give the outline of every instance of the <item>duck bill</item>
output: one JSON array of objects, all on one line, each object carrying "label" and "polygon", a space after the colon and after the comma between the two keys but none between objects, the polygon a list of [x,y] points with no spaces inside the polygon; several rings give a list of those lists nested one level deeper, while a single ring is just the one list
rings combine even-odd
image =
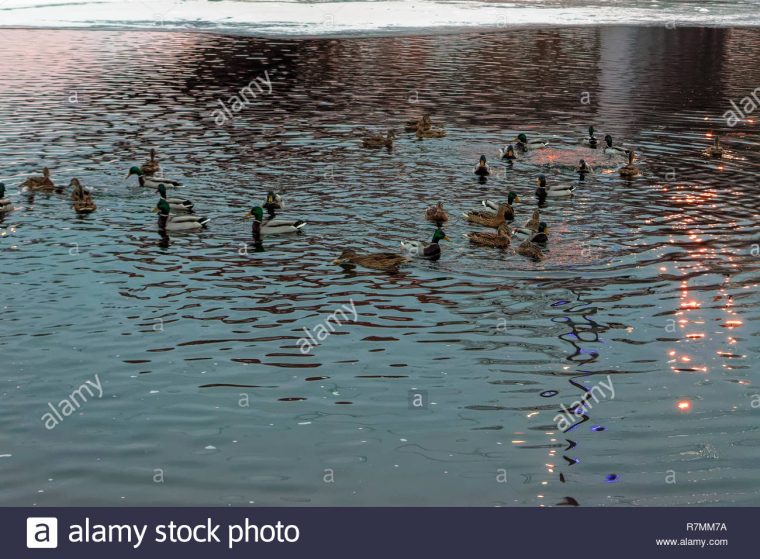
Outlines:
[{"label": "duck bill", "polygon": [[153,213],[158,213],[158,209],[155,207],[150,211]]},{"label": "duck bill", "polygon": [[252,213],[250,211],[243,215],[244,218],[248,218],[252,217]]},{"label": "duck bill", "polygon": [[443,239],[443,240],[448,241],[450,241],[450,238],[447,236],[446,235]]},{"label": "duck bill", "polygon": [[332,264],[336,265],[340,265],[344,262],[340,259],[336,259],[332,261]]},{"label": "duck bill", "polygon": [[514,202],[517,203],[521,202],[521,200],[518,195],[517,198],[516,196]]}]

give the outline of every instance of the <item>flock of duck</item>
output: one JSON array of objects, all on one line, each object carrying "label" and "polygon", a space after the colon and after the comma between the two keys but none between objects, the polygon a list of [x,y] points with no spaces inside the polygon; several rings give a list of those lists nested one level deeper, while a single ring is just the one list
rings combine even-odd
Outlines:
[{"label": "flock of duck", "polygon": [[[505,202],[482,200],[483,209],[466,211],[461,215],[467,222],[487,229],[464,234],[471,244],[502,249],[510,247],[514,238],[521,241],[515,252],[537,261],[543,260],[549,237],[549,226],[541,220],[540,209],[548,198],[572,195],[577,186],[570,184],[547,185],[546,175],[539,174],[536,179],[537,187],[535,193],[538,205],[524,225],[509,227],[515,220],[515,204],[521,200],[515,192],[509,191]],[[152,211],[158,214],[158,230],[163,234],[169,231],[190,231],[204,228],[210,219],[194,214],[194,205],[190,200],[167,196],[167,187],[180,187],[182,183],[164,176],[156,156],[156,151],[151,148],[149,160],[144,165],[131,167],[126,178],[137,176],[139,186],[154,189],[160,197]],[[357,265],[372,269],[394,271],[410,260],[410,256],[435,260],[441,257],[440,241],[449,239],[442,227],[450,218],[440,201],[426,210],[425,218],[436,225],[431,241],[401,241],[402,254],[391,252],[360,253],[352,249],[345,249],[334,263],[349,269]],[[254,242],[261,245],[262,236],[299,232],[306,226],[305,221],[276,218],[276,212],[284,208],[282,197],[271,190],[262,205],[253,207],[244,217],[253,219],[252,234]],[[520,156],[549,146],[547,141],[530,139],[522,132],[509,144],[499,151],[500,159],[510,167]],[[628,161],[617,170],[622,177],[631,178],[641,174],[634,163],[636,156],[634,150],[614,145],[611,135],[605,135],[602,153],[611,156],[623,157]],[[72,207],[77,214],[89,214],[97,209],[90,190],[84,188],[76,177],[70,181]],[[446,132],[440,127],[434,126],[430,117],[426,114],[423,118],[407,121],[405,131],[414,133],[418,139],[446,137]],[[61,192],[65,189],[54,184],[47,166],[42,175],[29,177],[20,186],[21,192]],[[392,129],[385,135],[371,135],[362,139],[362,147],[369,149],[392,148],[396,135]],[[492,174],[484,154],[474,168],[474,173],[482,183]],[[14,211],[14,206],[5,195],[5,185],[0,182],[0,215]],[[723,157],[724,150],[717,135],[713,144],[703,152],[707,157]],[[589,135],[581,140],[589,148],[596,149],[599,144],[593,127],[588,128]],[[583,158],[575,168],[581,180],[593,170]]]}]

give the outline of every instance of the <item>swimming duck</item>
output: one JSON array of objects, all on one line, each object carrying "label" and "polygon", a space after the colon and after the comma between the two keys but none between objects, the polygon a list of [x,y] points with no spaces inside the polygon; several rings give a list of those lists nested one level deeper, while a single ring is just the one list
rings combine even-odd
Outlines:
[{"label": "swimming duck", "polygon": [[[514,221],[514,209],[512,205],[514,203],[520,203],[520,198],[515,192],[511,191],[508,193],[507,206],[508,206],[505,212],[505,220],[509,222]],[[484,200],[480,203],[485,207],[495,211],[498,211],[500,204],[490,200]]]},{"label": "swimming duck", "polygon": [[618,146],[613,146],[613,140],[611,135],[607,134],[604,138],[606,146],[603,149],[603,153],[610,155],[616,155],[620,156],[624,155],[628,155],[629,150]]},{"label": "swimming duck", "polygon": [[520,151],[525,152],[534,149],[539,149],[547,146],[548,142],[537,140],[529,141],[525,133],[519,133],[515,140],[517,147]]},{"label": "swimming duck", "polygon": [[513,234],[516,236],[533,236],[539,229],[540,223],[540,214],[539,209],[535,208],[533,212],[532,217],[527,221],[523,227],[515,228]]},{"label": "swimming duck", "polygon": [[416,137],[419,139],[441,138],[447,135],[446,131],[440,128],[434,128],[431,126],[423,127],[421,122],[416,129]]},{"label": "swimming duck", "polygon": [[166,186],[162,183],[157,186],[157,191],[162,198],[166,199],[169,204],[171,210],[182,212],[190,212],[193,210],[194,204],[189,200],[178,198],[168,198],[166,194]]},{"label": "swimming duck", "polygon": [[361,254],[352,249],[346,249],[341,254],[333,263],[343,266],[345,268],[352,268],[357,265],[367,268],[385,271],[398,271],[400,266],[409,261],[407,257],[395,253],[383,252]]},{"label": "swimming duck", "polygon": [[487,164],[486,155],[481,155],[478,163],[474,169],[474,174],[475,174],[482,178],[490,175],[490,170]]},{"label": "swimming duck", "polygon": [[144,175],[150,176],[154,175],[160,172],[160,166],[156,158],[156,153],[155,149],[150,149],[150,157],[149,161],[143,164],[140,168]]},{"label": "swimming duck", "polygon": [[591,168],[585,160],[586,159],[580,159],[578,166],[576,167],[576,171],[582,178],[585,174],[593,172],[592,168]]},{"label": "swimming duck", "polygon": [[395,131],[389,129],[385,136],[381,135],[374,135],[368,136],[362,139],[362,147],[365,148],[373,149],[385,147],[389,149],[393,147],[393,143],[396,136]]},{"label": "swimming duck", "polygon": [[718,136],[716,135],[714,139],[714,144],[705,150],[705,154],[709,157],[717,158],[721,158],[724,154],[724,149],[721,144]]},{"label": "swimming duck", "polygon": [[421,127],[424,131],[433,127],[432,121],[430,116],[427,114],[418,119],[411,119],[407,121],[404,128],[406,132],[417,132]]},{"label": "swimming duck", "polygon": [[474,223],[493,228],[497,228],[506,221],[505,215],[509,208],[508,204],[504,203],[499,206],[496,215],[490,211],[473,211],[465,212],[463,215],[468,222]]},{"label": "swimming duck", "polygon": [[[263,209],[257,205],[244,215],[244,219],[253,217],[255,221],[260,221],[259,232],[262,235],[274,235],[296,233],[300,231],[306,224],[304,220],[286,219],[263,219]],[[257,225],[254,222],[254,227]]]},{"label": "swimming duck", "polygon": [[56,186],[50,178],[50,172],[48,168],[44,166],[43,171],[43,176],[34,176],[30,177],[20,185],[20,189],[31,190],[42,190],[47,191],[56,190]]},{"label": "swimming duck", "polygon": [[593,126],[588,127],[589,136],[583,139],[583,143],[589,147],[595,149],[598,144],[597,138],[594,137],[595,130]]},{"label": "swimming duck", "polygon": [[442,202],[438,202],[436,205],[428,207],[425,214],[427,220],[435,223],[440,224],[444,223],[448,221],[449,217],[447,213],[443,207]]},{"label": "swimming duck", "polygon": [[157,188],[161,183],[168,187],[178,187],[183,186],[181,182],[162,176],[148,176],[142,171],[141,167],[134,166],[129,169],[127,179],[133,175],[137,175],[139,184],[142,187]]},{"label": "swimming duck", "polygon": [[88,192],[82,185],[77,178],[72,178],[69,185],[72,189],[70,199],[75,202],[82,200]]},{"label": "swimming duck", "polygon": [[84,195],[80,199],[74,200],[72,206],[76,213],[81,214],[87,214],[91,213],[95,211],[97,207],[92,198],[89,192],[85,191]]},{"label": "swimming duck", "polygon": [[275,217],[276,210],[284,208],[284,204],[280,195],[270,190],[267,194],[264,204],[261,205],[267,212],[270,220]]},{"label": "swimming duck", "polygon": [[471,243],[484,246],[489,246],[501,248],[509,248],[511,241],[511,234],[508,226],[506,223],[502,223],[495,233],[490,231],[472,232],[465,234],[465,236]]},{"label": "swimming duck", "polygon": [[532,258],[535,261],[539,261],[543,259],[544,255],[543,256],[542,246],[545,246],[548,240],[548,227],[546,223],[542,222],[539,225],[538,231],[529,239],[525,241],[518,246],[517,253],[524,256]]},{"label": "swimming duck", "polygon": [[435,260],[439,258],[441,254],[441,249],[439,243],[440,240],[450,240],[439,226],[433,234],[432,240],[429,244],[423,241],[400,241],[401,248],[414,256],[426,258]]},{"label": "swimming duck", "polygon": [[4,183],[0,183],[0,214],[6,213],[10,212],[14,210],[14,208],[9,198],[5,198],[5,187]]},{"label": "swimming duck", "polygon": [[510,144],[499,150],[500,156],[502,160],[506,160],[510,162],[515,161],[516,157],[514,148],[512,144]]},{"label": "swimming duck", "polygon": [[160,196],[159,201],[152,211],[158,214],[158,230],[164,232],[169,231],[179,231],[194,230],[203,228],[210,220],[206,217],[191,215],[170,215],[170,205],[165,195],[165,188],[161,184],[158,189]]},{"label": "swimming duck", "polygon": [[573,194],[576,188],[575,185],[566,184],[554,185],[547,187],[546,176],[540,173],[537,178],[538,188],[535,195],[541,200],[543,195],[544,200],[547,197],[558,197],[569,196]]},{"label": "swimming duck", "polygon": [[639,170],[633,163],[635,156],[635,152],[631,149],[628,154],[628,163],[619,169],[619,173],[622,177],[626,177],[631,178],[636,176],[640,174]]}]

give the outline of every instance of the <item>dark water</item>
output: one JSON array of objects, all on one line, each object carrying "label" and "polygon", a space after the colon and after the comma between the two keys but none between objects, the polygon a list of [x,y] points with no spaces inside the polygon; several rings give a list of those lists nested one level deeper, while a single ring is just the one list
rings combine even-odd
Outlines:
[{"label": "dark water", "polygon": [[[582,505],[758,504],[758,399],[753,377],[758,356],[758,168],[758,112],[731,129],[722,114],[760,84],[760,31],[736,29],[661,29],[632,27],[347,40],[267,40],[173,33],[14,30],[0,32],[0,174],[17,209],[0,223],[2,389],[0,393],[0,503],[8,505],[202,504],[207,505],[555,505],[570,497]],[[548,256],[543,263],[468,245],[460,212],[515,189],[524,199],[517,209],[519,223],[530,216],[534,176],[544,171],[552,182],[578,182],[564,167],[586,156],[597,169],[569,200],[551,200],[542,215],[551,227]],[[434,229],[421,218],[426,206],[441,199],[454,217],[441,261],[412,263],[393,276],[360,269],[348,274],[330,263],[343,248],[396,250],[401,239],[430,237]],[[153,193],[122,179],[129,165],[145,161],[149,147],[156,147],[166,174],[185,179],[182,194],[213,220],[206,231],[161,238],[156,230]],[[264,252],[255,252],[243,214],[271,188],[284,194],[287,216],[308,220],[304,235],[265,239]],[[16,185],[46,164],[62,185],[74,176],[93,189],[98,211],[76,218],[65,195],[22,195]],[[358,128],[384,130],[427,111],[446,126],[447,138],[420,142],[403,133],[392,152],[362,150]],[[577,145],[589,124],[638,149],[643,176],[627,183],[614,170],[618,163]],[[609,375],[616,393],[587,409],[588,420],[564,434],[555,427],[555,415]],[[104,391],[50,431],[41,422],[43,413],[97,373]],[[212,109],[266,71],[273,87],[222,127],[214,125]],[[550,139],[552,147],[505,170],[496,160],[496,149],[520,131]],[[306,356],[299,351],[298,339],[352,300],[359,314]],[[471,167],[484,152],[498,171],[484,186],[474,181]],[[701,152],[717,131],[730,151],[723,160],[705,160]],[[425,409],[409,408],[410,392],[426,391]]]}]

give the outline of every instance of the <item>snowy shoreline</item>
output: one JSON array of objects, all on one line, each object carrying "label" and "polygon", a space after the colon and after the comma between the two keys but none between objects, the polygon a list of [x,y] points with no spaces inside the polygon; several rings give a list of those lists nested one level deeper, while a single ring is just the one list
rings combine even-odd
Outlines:
[{"label": "snowy shoreline", "polygon": [[662,7],[656,2],[631,2],[625,7],[607,2],[596,6],[569,6],[547,5],[539,0],[520,4],[480,2],[449,2],[440,0],[356,2],[264,2],[189,0],[181,2],[174,0],[99,0],[75,2],[68,0],[0,0],[0,28],[77,28],[174,31],[178,30],[266,36],[332,36],[421,34],[536,27],[568,27],[626,25],[676,27],[682,26],[743,27],[760,25],[756,6],[724,7],[676,6]]}]

